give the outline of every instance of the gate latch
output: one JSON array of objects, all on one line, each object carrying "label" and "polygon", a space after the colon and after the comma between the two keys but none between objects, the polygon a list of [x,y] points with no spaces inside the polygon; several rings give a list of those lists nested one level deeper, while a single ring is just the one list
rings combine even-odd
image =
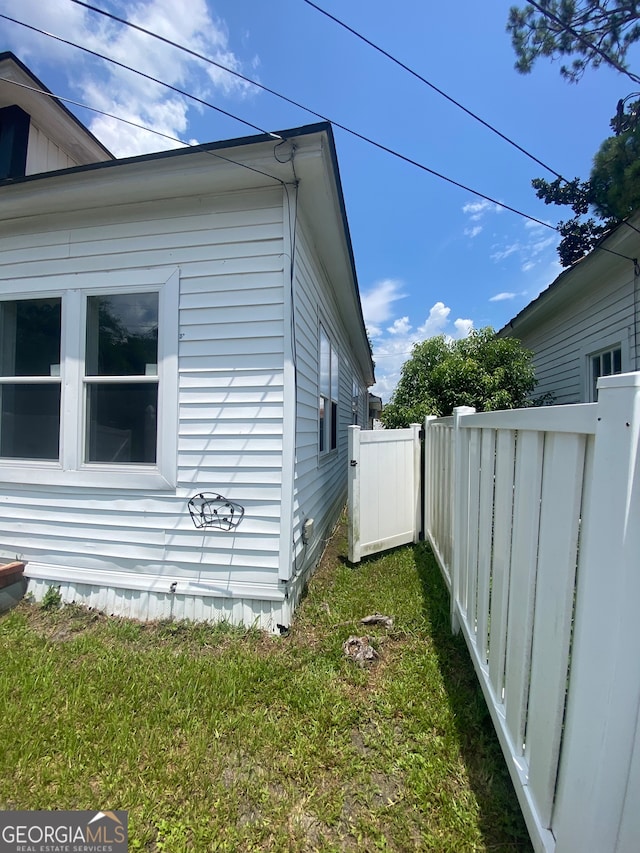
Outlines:
[{"label": "gate latch", "polygon": [[353,460],[350,460],[350,465],[351,467],[355,467],[357,466],[357,462],[355,459],[351,459]]}]

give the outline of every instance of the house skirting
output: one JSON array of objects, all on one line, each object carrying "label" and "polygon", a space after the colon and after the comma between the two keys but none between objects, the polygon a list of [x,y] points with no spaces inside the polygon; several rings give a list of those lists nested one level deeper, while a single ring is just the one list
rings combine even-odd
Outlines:
[{"label": "house skirting", "polygon": [[80,572],[29,564],[27,593],[40,602],[50,587],[58,589],[63,603],[76,603],[109,615],[146,621],[166,620],[208,622],[225,622],[239,626],[254,627],[274,633],[279,633],[279,625],[289,626],[291,619],[291,608],[283,589],[276,588],[237,590],[228,590],[212,584],[185,579],[142,577],[83,580],[69,576]]}]

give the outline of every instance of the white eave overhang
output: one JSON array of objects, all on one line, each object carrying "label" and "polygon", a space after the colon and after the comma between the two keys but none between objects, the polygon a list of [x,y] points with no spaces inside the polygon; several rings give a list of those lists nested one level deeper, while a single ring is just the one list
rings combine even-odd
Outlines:
[{"label": "white eave overhang", "polygon": [[[106,208],[153,201],[170,203],[175,200],[212,194],[282,187],[283,182],[291,187],[299,179],[299,204],[313,228],[313,237],[326,268],[336,301],[367,383],[374,383],[373,367],[362,314],[351,244],[330,125],[322,124],[279,133],[286,140],[277,158],[274,151],[281,140],[270,136],[254,137],[94,164],[0,182],[0,229],[3,222],[15,229],[18,223],[34,217],[102,210]],[[292,143],[295,147],[295,175],[289,156]]]}]

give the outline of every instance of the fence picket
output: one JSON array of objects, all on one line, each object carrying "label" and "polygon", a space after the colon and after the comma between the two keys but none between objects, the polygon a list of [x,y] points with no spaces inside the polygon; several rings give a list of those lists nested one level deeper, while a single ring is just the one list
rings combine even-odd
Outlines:
[{"label": "fence picket", "polygon": [[490,681],[496,700],[499,704],[503,703],[504,678],[506,654],[509,583],[509,575],[511,559],[511,538],[513,511],[514,470],[515,458],[515,431],[502,429],[496,434],[495,488],[491,602],[491,617],[489,651],[489,667]]},{"label": "fence picket", "polygon": [[576,564],[583,470],[585,454],[585,436],[556,433],[546,438],[542,490],[531,673],[525,753],[529,766],[529,785],[542,822],[550,827],[565,701]]},{"label": "fence picket", "polygon": [[478,574],[477,597],[477,647],[481,662],[486,666],[488,659],[488,634],[491,580],[492,522],[494,498],[495,460],[495,430],[481,430],[480,478],[479,491],[480,500],[478,532]]},{"label": "fence picket", "polygon": [[466,570],[466,584],[461,583],[461,591],[460,606],[463,612],[470,630],[474,637],[476,632],[477,582],[478,572],[478,533],[480,502],[480,445],[481,431],[477,429],[468,430],[469,460],[467,526],[466,539],[467,543]]},{"label": "fence picket", "polygon": [[508,625],[505,682],[505,706],[507,726],[517,755],[521,755],[523,751],[529,682],[531,641],[535,586],[535,575],[540,504],[540,494],[544,433],[522,430],[517,434],[510,582],[508,610]]}]

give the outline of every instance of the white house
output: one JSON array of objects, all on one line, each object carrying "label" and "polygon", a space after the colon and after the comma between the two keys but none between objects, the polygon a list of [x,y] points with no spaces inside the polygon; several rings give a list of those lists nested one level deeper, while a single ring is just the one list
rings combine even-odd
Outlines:
[{"label": "white house", "polygon": [[524,346],[534,352],[533,362],[538,381],[535,396],[550,393],[556,405],[596,401],[596,381],[600,376],[640,370],[640,347],[638,341],[640,322],[639,266],[640,250],[640,214],[636,214],[622,223],[586,257],[565,271],[546,289],[498,332],[499,336],[518,338]]},{"label": "white house", "polygon": [[38,598],[55,585],[65,599],[134,618],[220,619],[274,630],[288,624],[308,573],[316,564],[345,500],[347,484],[347,426],[368,421],[367,387],[374,382],[331,127],[327,123],[116,161],[54,98],[38,96],[6,79],[44,88],[11,54],[2,54],[0,62],[0,162],[0,300],[0,557],[25,560],[30,591]]}]

